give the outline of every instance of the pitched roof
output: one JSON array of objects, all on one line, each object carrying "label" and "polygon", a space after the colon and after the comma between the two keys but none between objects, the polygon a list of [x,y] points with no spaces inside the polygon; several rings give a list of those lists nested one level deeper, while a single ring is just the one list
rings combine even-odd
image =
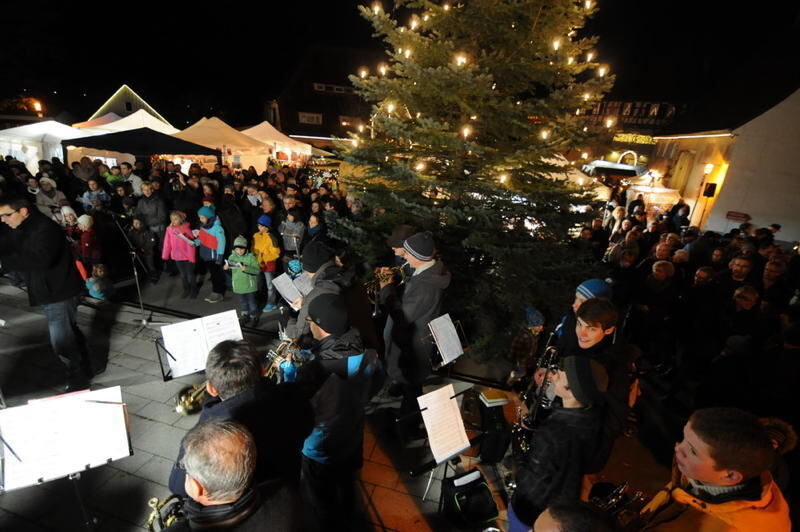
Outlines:
[{"label": "pitched roof", "polygon": [[266,151],[270,148],[263,143],[233,128],[217,117],[203,118],[179,133],[174,134],[175,137],[216,149],[221,149],[223,146],[231,148],[244,149],[253,149]]},{"label": "pitched roof", "polygon": [[82,138],[69,138],[61,141],[62,145],[67,146],[72,145],[80,147],[86,147],[132,154],[137,157],[148,157],[161,154],[190,155],[214,155],[219,156],[219,151],[186,141],[146,128],[140,128],[131,130],[111,133]]},{"label": "pitched roof", "polygon": [[[109,112],[114,112],[120,115],[129,115],[138,110],[143,109],[166,124],[172,126],[168,121],[127,85],[123,84],[89,119],[90,121]],[[130,103],[131,110],[127,110],[126,103]]]}]

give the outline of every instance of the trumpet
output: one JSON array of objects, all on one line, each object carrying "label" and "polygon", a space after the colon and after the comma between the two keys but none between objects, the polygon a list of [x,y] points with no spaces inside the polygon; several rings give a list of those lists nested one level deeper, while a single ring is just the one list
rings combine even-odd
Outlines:
[{"label": "trumpet", "polygon": [[377,307],[381,287],[379,283],[391,281],[395,276],[399,277],[398,284],[403,284],[406,280],[407,276],[405,270],[405,262],[398,266],[392,267],[385,271],[376,271],[374,277],[364,285],[369,300]]},{"label": "trumpet", "polygon": [[533,431],[541,421],[541,412],[550,408],[552,400],[548,396],[547,392],[550,386],[549,373],[558,369],[557,365],[559,354],[556,347],[549,345],[553,337],[552,332],[548,344],[535,367],[546,369],[542,384],[537,391],[535,379],[532,379],[529,388],[521,395],[521,399],[527,403],[530,399],[530,408],[524,417],[520,406],[517,411],[518,419],[512,426],[511,430],[512,438],[512,444],[515,456],[525,456],[531,448]]},{"label": "trumpet", "polygon": [[172,494],[160,500],[155,496],[148,500],[148,505],[152,510],[147,522],[147,527],[150,532],[158,532],[163,530],[170,526],[179,519],[183,518],[183,508],[185,500],[180,496],[176,494]]},{"label": "trumpet", "polygon": [[265,377],[278,382],[280,381],[280,365],[290,357],[292,353],[287,353],[287,350],[294,344],[293,340],[287,338],[280,343],[274,350],[270,349],[264,357]]},{"label": "trumpet", "polygon": [[206,389],[206,383],[204,382],[199,384],[186,387],[180,390],[176,398],[176,404],[175,409],[177,413],[184,415],[190,415],[199,412],[202,408],[204,393]]}]

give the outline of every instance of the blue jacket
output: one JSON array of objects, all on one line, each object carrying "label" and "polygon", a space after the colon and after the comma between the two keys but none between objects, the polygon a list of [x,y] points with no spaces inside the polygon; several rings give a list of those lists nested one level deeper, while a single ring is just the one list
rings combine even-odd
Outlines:
[{"label": "blue jacket", "polygon": [[209,222],[200,228],[200,232],[205,232],[217,239],[217,245],[216,249],[209,248],[202,244],[200,238],[195,240],[195,245],[199,247],[199,253],[201,260],[208,261],[213,261],[219,263],[223,262],[225,255],[224,253],[226,241],[226,237],[219,218],[215,216],[207,221]]}]

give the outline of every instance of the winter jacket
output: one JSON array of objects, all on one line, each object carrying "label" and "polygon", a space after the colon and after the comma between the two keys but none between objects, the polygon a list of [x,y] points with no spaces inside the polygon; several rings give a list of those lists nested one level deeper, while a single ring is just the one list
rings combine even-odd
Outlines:
[{"label": "winter jacket", "polygon": [[225,255],[226,237],[220,219],[216,216],[208,220],[208,222],[200,228],[198,237],[195,241],[195,245],[198,246],[200,258],[205,261],[212,261],[221,264]]},{"label": "winter jacket", "polygon": [[160,198],[153,194],[149,197],[145,196],[141,197],[136,205],[135,213],[143,218],[145,224],[151,231],[158,232],[162,231],[168,222],[168,212],[164,201]]},{"label": "winter jacket", "polygon": [[90,191],[85,191],[81,199],[81,202],[85,209],[89,209],[93,207],[94,201],[102,203],[106,205],[110,203],[111,197],[103,190],[98,190],[94,192]]},{"label": "winter jacket", "polygon": [[686,490],[688,483],[687,479],[681,475],[677,467],[673,466],[672,479],[643,509],[640,515],[645,524],[637,530],[664,532],[757,532],[789,532],[791,528],[788,505],[769,472],[762,473],[760,477],[749,482],[753,484],[742,492],[727,496],[724,501],[710,502],[692,494]]},{"label": "winter jacket", "polygon": [[405,284],[402,298],[398,296],[395,285],[389,284],[380,291],[380,301],[386,309],[388,316],[384,330],[384,338],[388,373],[394,381],[420,385],[431,372],[431,356],[434,344],[425,338],[429,335],[428,322],[440,316],[441,303],[444,291],[450,283],[451,277],[441,261],[437,261],[434,265],[417,275],[412,275]]},{"label": "winter jacket", "polygon": [[537,430],[533,439],[531,450],[516,465],[516,480],[517,486],[511,503],[515,513],[524,524],[532,525],[540,513],[546,509],[550,503],[559,498],[577,500],[580,494],[582,478],[596,453],[603,415],[601,411],[594,408],[570,408],[556,407]]},{"label": "winter jacket", "polygon": [[[67,201],[64,193],[58,190],[54,190],[52,197],[50,196],[42,190],[36,195],[36,206],[43,214],[49,218],[53,218],[54,210],[60,214],[61,205]],[[58,219],[64,219],[60,215]]]},{"label": "winter jacket", "polygon": [[152,255],[156,244],[156,237],[153,232],[146,228],[138,230],[131,228],[127,232],[127,236],[137,251],[146,255]]},{"label": "winter jacket", "polygon": [[[253,235],[252,246],[252,251],[256,256],[262,271],[274,271],[275,262],[280,256],[280,247],[274,235],[269,230],[265,233],[257,232]],[[268,269],[272,266],[272,270]]]},{"label": "winter jacket", "polygon": [[28,288],[29,303],[33,306],[59,302],[80,294],[84,287],[84,283],[78,272],[68,243],[60,226],[32,208],[29,216],[16,228],[0,234],[0,261],[6,269],[21,273]]},{"label": "winter jacket", "polygon": [[80,234],[80,246],[79,257],[86,261],[98,261],[103,258],[102,250],[94,227],[89,227]]},{"label": "winter jacket", "polygon": [[278,231],[281,235],[283,240],[283,246],[286,251],[295,252],[299,252],[302,246],[301,246],[305,233],[305,223],[298,221],[293,222],[285,221],[279,225]]},{"label": "winter jacket", "polygon": [[[235,294],[244,294],[256,292],[258,289],[258,278],[260,275],[260,269],[256,257],[252,252],[248,252],[243,255],[238,255],[234,250],[227,259],[230,264],[230,270],[232,273],[232,289]],[[245,270],[241,269],[240,264],[244,264]]]},{"label": "winter jacket", "polygon": [[171,225],[166,228],[162,250],[162,260],[170,260],[196,262],[196,253],[194,243],[193,245],[194,237],[188,223],[184,222],[182,225],[178,226]]}]

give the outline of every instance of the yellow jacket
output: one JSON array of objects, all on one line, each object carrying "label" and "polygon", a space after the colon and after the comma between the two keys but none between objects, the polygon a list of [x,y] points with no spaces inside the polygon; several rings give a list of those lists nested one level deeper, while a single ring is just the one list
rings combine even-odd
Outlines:
[{"label": "yellow jacket", "polygon": [[673,467],[673,479],[665,488],[660,490],[640,514],[645,525],[639,530],[663,532],[781,532],[789,532],[791,528],[788,505],[778,487],[774,482],[769,472],[763,472],[760,478],[761,486],[761,496],[759,500],[734,500],[718,504],[704,502],[683,489],[688,483],[687,479],[680,474],[677,467]]},{"label": "yellow jacket", "polygon": [[264,233],[258,232],[253,235],[252,250],[261,266],[264,267],[267,263],[278,260],[280,254],[280,247],[276,245],[276,243],[269,231]]}]

